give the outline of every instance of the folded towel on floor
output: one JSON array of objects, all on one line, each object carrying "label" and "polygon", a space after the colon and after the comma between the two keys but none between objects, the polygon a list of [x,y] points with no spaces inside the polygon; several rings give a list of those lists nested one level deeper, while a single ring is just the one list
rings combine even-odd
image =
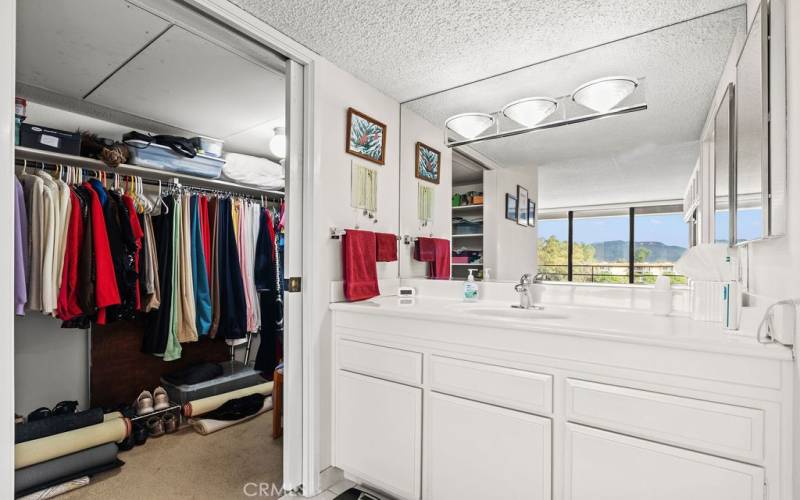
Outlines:
[{"label": "folded towel on floor", "polygon": [[87,475],[79,478],[61,483],[57,485],[45,488],[20,498],[22,500],[46,500],[80,488],[86,486],[90,483],[90,479]]},{"label": "folded towel on floor", "polygon": [[27,490],[33,488],[38,488],[43,484],[48,484],[55,480],[95,467],[107,464],[116,460],[118,449],[116,443],[108,443],[33,465],[15,470],[15,491]]},{"label": "folded towel on floor", "polygon": [[52,416],[26,423],[15,424],[15,443],[21,443],[93,425],[98,424],[104,421],[104,416],[102,408],[95,408],[70,414]]},{"label": "folded towel on floor", "polygon": [[387,233],[375,233],[376,239],[376,258],[378,262],[390,262],[397,261],[397,237],[395,234]]},{"label": "folded towel on floor", "polygon": [[247,421],[272,409],[273,407],[272,397],[266,397],[261,408],[256,414],[238,420],[232,421],[219,420],[204,418],[190,419],[190,423],[196,431],[202,435],[207,435],[212,433],[235,425],[242,422]]},{"label": "folded towel on floor", "polygon": [[369,231],[347,230],[342,239],[344,289],[345,298],[349,301],[365,300],[380,295],[377,274],[377,247],[375,233]]},{"label": "folded towel on floor", "polygon": [[18,491],[14,494],[18,497],[26,496],[46,488],[59,485],[59,484],[86,476],[92,477],[97,474],[113,470],[122,467],[126,463],[118,459],[115,459],[108,463],[89,468],[86,468],[80,471],[44,484],[40,484],[26,490]]},{"label": "folded towel on floor", "polygon": [[226,161],[222,171],[222,177],[238,183],[270,189],[276,190],[283,189],[285,184],[284,177],[284,167],[267,159],[244,154],[232,153],[226,153],[224,157]]}]

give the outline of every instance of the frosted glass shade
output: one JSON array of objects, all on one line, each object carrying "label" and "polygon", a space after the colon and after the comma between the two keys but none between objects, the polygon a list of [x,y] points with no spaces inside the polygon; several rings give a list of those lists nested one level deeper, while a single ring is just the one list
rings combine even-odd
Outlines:
[{"label": "frosted glass shade", "polygon": [[572,99],[577,103],[590,109],[603,113],[610,111],[626,98],[631,95],[638,85],[638,81],[634,78],[622,76],[609,77],[591,81],[582,85],[575,90],[572,95]]},{"label": "frosted glass shade", "polygon": [[445,127],[451,130],[461,136],[467,139],[472,139],[478,136],[486,130],[493,124],[495,120],[493,116],[485,113],[464,113],[448,118],[445,123]]},{"label": "frosted glass shade", "polygon": [[284,159],[286,155],[286,142],[285,127],[276,127],[274,130],[274,134],[269,142],[269,146],[270,152],[278,158]]},{"label": "frosted glass shade", "polygon": [[502,109],[502,114],[517,123],[526,127],[532,127],[538,124],[557,110],[558,104],[556,100],[546,97],[532,97],[518,100],[508,104]]}]

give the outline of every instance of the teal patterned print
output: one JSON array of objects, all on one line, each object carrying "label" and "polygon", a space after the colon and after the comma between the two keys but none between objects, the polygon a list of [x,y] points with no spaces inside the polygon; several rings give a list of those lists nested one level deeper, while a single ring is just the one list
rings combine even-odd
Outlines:
[{"label": "teal patterned print", "polygon": [[382,127],[367,120],[357,115],[353,114],[351,123],[350,138],[350,147],[351,151],[364,155],[378,161],[382,160],[382,155],[383,131]]}]

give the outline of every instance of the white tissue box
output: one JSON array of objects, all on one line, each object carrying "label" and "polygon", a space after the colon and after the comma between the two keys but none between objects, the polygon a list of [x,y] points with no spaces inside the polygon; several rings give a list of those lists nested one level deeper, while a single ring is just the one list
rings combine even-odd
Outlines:
[{"label": "white tissue box", "polygon": [[691,281],[690,287],[691,307],[691,318],[695,320],[715,322],[723,322],[723,288],[726,282],[718,281]]}]

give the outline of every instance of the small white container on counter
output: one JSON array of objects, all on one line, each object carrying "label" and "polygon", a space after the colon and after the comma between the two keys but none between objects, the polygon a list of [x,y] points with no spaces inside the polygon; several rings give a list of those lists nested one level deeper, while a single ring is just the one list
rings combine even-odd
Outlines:
[{"label": "small white container on counter", "polygon": [[656,280],[654,289],[651,296],[651,310],[654,315],[669,315],[672,311],[672,303],[673,301],[670,278],[666,276],[659,276]]}]

